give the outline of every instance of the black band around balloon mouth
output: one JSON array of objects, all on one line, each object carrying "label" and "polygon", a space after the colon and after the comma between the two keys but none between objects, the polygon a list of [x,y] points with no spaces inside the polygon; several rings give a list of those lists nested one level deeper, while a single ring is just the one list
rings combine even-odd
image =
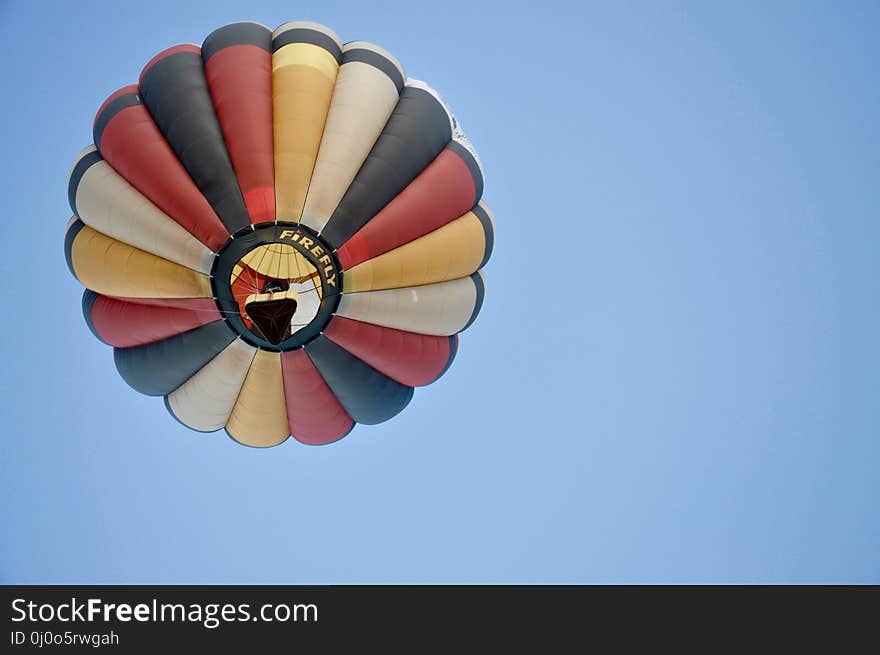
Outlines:
[{"label": "black band around balloon mouth", "polygon": [[[211,270],[211,283],[215,300],[223,318],[244,341],[253,346],[267,351],[280,352],[298,349],[319,336],[337,309],[342,291],[342,270],[333,249],[320,239],[315,231],[303,225],[290,222],[278,222],[252,226],[236,232],[218,252]],[[318,272],[321,282],[322,299],[317,313],[311,322],[278,344],[273,344],[249,329],[241,318],[239,306],[233,295],[230,280],[235,265],[249,252],[261,246],[274,243],[285,244],[292,247],[312,264]]]}]

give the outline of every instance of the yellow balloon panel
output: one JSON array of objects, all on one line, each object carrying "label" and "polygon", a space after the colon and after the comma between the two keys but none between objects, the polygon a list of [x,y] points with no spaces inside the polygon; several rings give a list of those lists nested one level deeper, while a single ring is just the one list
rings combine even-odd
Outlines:
[{"label": "yellow balloon panel", "polygon": [[375,258],[362,263],[344,273],[343,291],[347,293],[425,285],[457,279],[470,275],[478,269],[483,261],[487,246],[486,231],[482,222],[473,212],[469,212],[454,221],[426,235]]},{"label": "yellow balloon panel", "polygon": [[[245,264],[260,274],[278,279],[286,279],[298,282],[311,278],[317,279],[319,275],[314,265],[309,262],[305,257],[288,244],[273,243],[264,245],[254,249],[245,255],[240,263]],[[233,271],[233,280],[237,278],[239,265]]]},{"label": "yellow balloon panel", "polygon": [[213,297],[209,277],[190,269],[134,247],[105,235],[88,226],[83,226],[76,236],[71,247],[71,263],[76,276],[84,286],[103,295],[132,298],[184,298]]},{"label": "yellow balloon panel", "polygon": [[267,447],[276,445],[284,441],[289,435],[285,398],[284,394],[280,353],[259,350],[256,354],[241,389],[226,426],[227,432],[237,441],[246,445],[257,447]]},{"label": "yellow balloon panel", "polygon": [[308,43],[292,43],[282,47],[273,54],[273,110],[276,211],[278,220],[299,221],[317,156],[338,70],[338,63],[333,55],[321,47]]}]

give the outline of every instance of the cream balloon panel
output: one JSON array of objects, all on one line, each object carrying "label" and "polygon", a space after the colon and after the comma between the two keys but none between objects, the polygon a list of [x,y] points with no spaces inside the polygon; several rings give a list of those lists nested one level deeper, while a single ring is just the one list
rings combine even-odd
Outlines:
[{"label": "cream balloon panel", "polygon": [[69,178],[69,189],[74,211],[85,224],[100,232],[154,254],[202,273],[209,273],[213,262],[213,253],[132,186],[98,155],[95,146],[90,146],[81,152]]},{"label": "cream balloon panel", "polygon": [[182,385],[166,397],[166,403],[170,412],[185,425],[195,430],[206,432],[216,431],[224,427],[230,416],[257,350],[240,339],[237,339]]},{"label": "cream balloon panel", "polygon": [[343,63],[338,73],[322,140],[302,219],[303,223],[319,232],[327,222],[353,180],[358,170],[366,158],[398,102],[400,89],[390,75],[372,63],[358,60],[345,61],[346,54],[363,52],[375,54],[374,62],[387,63],[392,73],[396,71],[404,78],[403,69],[390,54],[374,45],[364,42],[347,43],[343,51]]},{"label": "cream balloon panel", "polygon": [[442,336],[449,336],[459,333],[467,327],[480,310],[485,286],[482,272],[472,276],[445,282],[420,286],[343,294],[337,311],[338,315],[359,321],[415,333]]}]

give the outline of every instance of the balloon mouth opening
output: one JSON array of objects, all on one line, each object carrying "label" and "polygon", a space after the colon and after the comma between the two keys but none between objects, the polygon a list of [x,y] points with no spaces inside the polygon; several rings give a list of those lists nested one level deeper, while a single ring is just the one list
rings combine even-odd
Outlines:
[{"label": "balloon mouth opening", "polygon": [[321,279],[318,269],[290,245],[274,243],[262,245],[250,251],[240,260],[230,280],[230,284],[237,285],[240,291],[239,302],[240,310],[249,330],[256,336],[276,346],[312,320],[317,313],[322,293]]},{"label": "balloon mouth opening", "polygon": [[281,222],[261,225],[236,233],[218,253],[212,271],[212,286],[217,304],[228,324],[245,342],[258,348],[276,352],[297,349],[319,336],[334,312],[339,302],[342,273],[335,255],[313,230],[297,224]]}]

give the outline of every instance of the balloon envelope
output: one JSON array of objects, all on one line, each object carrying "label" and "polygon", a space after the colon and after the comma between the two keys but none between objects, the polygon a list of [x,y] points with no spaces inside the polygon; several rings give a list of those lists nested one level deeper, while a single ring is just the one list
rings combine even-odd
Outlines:
[{"label": "balloon envelope", "polygon": [[234,23],[212,32],[201,45],[171,46],[150,59],[137,82],[110,95],[96,113],[92,144],[75,159],[67,185],[73,214],[64,239],[69,269],[86,286],[82,303],[86,324],[99,339],[113,347],[118,373],[138,392],[163,397],[168,411],[190,429],[207,432],[223,429],[239,443],[260,447],[278,445],[290,435],[306,444],[326,444],[347,435],[356,423],[377,424],[395,416],[411,401],[414,387],[429,385],[448,369],[458,349],[458,334],[473,322],[484,300],[483,272],[493,247],[493,215],[482,200],[483,176],[479,158],[445,103],[431,86],[407,77],[400,62],[383,48],[364,41],[344,43],[330,28],[311,22],[290,22],[273,31],[257,23]]}]

